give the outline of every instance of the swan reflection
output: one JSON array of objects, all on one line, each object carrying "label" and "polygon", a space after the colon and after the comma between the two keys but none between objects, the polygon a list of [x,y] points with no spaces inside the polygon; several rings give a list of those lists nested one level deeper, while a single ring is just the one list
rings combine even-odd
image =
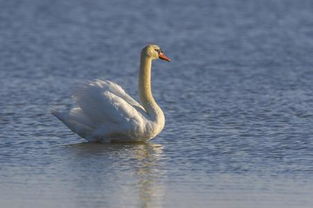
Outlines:
[{"label": "swan reflection", "polygon": [[[145,143],[135,144],[102,144],[82,143],[68,146],[69,151],[74,154],[71,158],[68,168],[71,168],[74,175],[77,180],[73,184],[74,188],[79,196],[77,201],[80,206],[85,205],[84,198],[90,203],[101,204],[108,206],[126,207],[142,207],[146,208],[162,206],[164,194],[163,184],[161,182],[165,176],[164,169],[162,166],[162,157],[164,159],[163,146],[158,144]],[[91,202],[88,199],[92,198]]]}]

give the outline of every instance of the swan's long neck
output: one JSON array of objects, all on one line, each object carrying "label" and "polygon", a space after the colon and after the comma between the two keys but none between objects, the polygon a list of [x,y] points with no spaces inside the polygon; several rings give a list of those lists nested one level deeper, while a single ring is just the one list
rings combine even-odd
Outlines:
[{"label": "swan's long neck", "polygon": [[139,74],[139,87],[140,99],[142,104],[152,121],[155,122],[163,128],[164,124],[164,115],[161,109],[156,102],[152,94],[151,87],[151,71],[152,59],[144,54],[143,52],[141,55],[140,69]]}]

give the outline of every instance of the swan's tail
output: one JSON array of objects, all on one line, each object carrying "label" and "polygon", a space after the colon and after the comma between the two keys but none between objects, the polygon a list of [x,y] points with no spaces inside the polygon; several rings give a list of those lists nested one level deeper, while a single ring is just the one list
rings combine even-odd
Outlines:
[{"label": "swan's tail", "polygon": [[52,115],[53,115],[57,118],[63,122],[64,120],[64,118],[63,113],[61,113],[55,109],[53,109],[50,111]]},{"label": "swan's tail", "polygon": [[90,140],[90,137],[92,134],[94,130],[94,126],[93,125],[90,121],[82,112],[80,108],[72,108],[71,111],[63,113],[55,109],[51,110],[51,114],[53,115],[61,121],[70,129],[75,133],[89,141],[93,141],[92,137]]}]

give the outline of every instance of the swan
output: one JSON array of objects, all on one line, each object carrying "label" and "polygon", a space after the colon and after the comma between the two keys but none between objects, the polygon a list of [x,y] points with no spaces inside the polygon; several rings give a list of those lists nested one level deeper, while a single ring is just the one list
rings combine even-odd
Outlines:
[{"label": "swan", "polygon": [[169,62],[171,59],[167,57],[158,45],[148,45],[141,50],[139,77],[139,87],[140,103],[127,94],[119,85],[111,81],[96,80],[86,83],[73,93],[73,97],[76,102],[78,107],[74,107],[67,112],[60,112],[54,109],[51,113],[61,121],[76,134],[90,142],[100,142],[104,143],[111,142],[142,142],[153,138],[161,132],[165,124],[165,118],[163,112],[156,102],[152,94],[151,87],[151,70],[152,60],[161,59]]}]

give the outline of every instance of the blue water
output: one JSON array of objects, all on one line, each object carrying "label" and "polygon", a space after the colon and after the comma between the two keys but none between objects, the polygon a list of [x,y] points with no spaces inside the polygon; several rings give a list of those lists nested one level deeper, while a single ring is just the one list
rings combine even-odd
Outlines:
[{"label": "blue water", "polygon": [[[308,208],[313,206],[313,68],[313,1],[273,0],[259,1],[255,0],[165,1],[139,0],[135,1],[117,0],[111,2],[102,0],[43,0],[11,1],[0,0],[0,207],[93,207],[213,207],[220,208],[281,207]],[[147,144],[117,144],[113,145],[87,144],[48,112],[53,108],[69,108],[74,104],[70,97],[72,91],[79,83],[97,78],[114,80],[121,85],[132,95],[137,98],[137,74],[140,49],[150,42],[159,44],[173,61],[169,63],[157,61],[153,64],[153,93],[166,115],[166,127],[159,136]]]}]

